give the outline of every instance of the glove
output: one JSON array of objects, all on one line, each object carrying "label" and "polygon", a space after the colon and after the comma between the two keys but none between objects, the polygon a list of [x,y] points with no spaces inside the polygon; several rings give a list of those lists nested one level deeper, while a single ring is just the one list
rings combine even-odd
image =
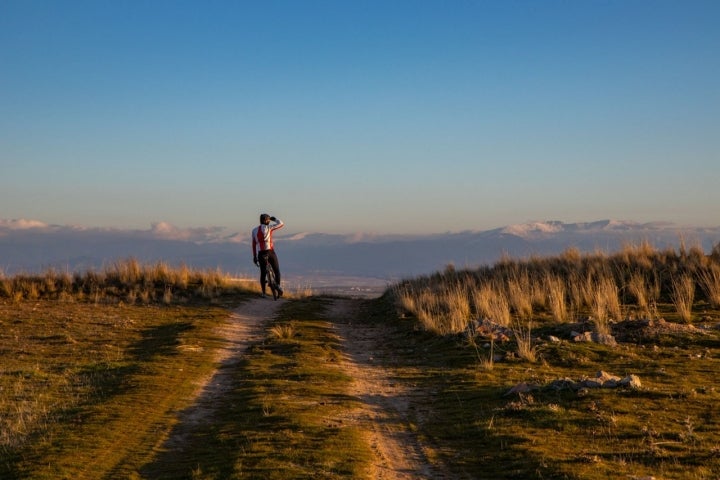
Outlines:
[{"label": "glove", "polygon": [[275,222],[277,220],[276,217],[272,216],[270,218],[271,221]]},{"label": "glove", "polygon": [[257,266],[259,266],[259,264],[257,256],[254,256],[253,259],[254,264]]}]

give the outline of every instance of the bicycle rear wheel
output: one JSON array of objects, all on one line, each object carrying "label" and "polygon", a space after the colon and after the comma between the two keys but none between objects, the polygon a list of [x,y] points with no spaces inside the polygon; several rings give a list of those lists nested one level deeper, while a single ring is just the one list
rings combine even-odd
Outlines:
[{"label": "bicycle rear wheel", "polygon": [[277,283],[275,278],[275,274],[271,266],[268,266],[267,272],[267,276],[268,284],[271,290],[274,300],[277,300],[279,297],[279,292]]}]

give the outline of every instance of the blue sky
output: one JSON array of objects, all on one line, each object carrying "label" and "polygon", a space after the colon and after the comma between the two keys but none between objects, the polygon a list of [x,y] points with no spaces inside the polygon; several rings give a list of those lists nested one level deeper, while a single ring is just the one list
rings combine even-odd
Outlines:
[{"label": "blue sky", "polygon": [[222,226],[236,230],[251,229],[262,211],[280,216],[292,231],[418,233],[485,229],[532,220],[590,221],[607,218],[717,226],[720,189],[720,2],[647,0],[359,1],[69,1],[1,0],[0,5],[0,218],[28,218],[51,223],[143,229],[160,220],[182,227]]}]

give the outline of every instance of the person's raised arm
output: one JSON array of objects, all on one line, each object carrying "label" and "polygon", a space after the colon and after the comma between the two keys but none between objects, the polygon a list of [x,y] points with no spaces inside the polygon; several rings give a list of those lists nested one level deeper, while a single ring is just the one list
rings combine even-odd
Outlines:
[{"label": "person's raised arm", "polygon": [[274,230],[284,227],[284,222],[278,218],[274,217],[270,217],[270,220],[276,223],[272,226],[273,231]]}]

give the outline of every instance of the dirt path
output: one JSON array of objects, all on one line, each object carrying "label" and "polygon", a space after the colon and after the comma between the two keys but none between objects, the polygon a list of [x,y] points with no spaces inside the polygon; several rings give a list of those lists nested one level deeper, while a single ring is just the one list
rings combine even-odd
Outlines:
[{"label": "dirt path", "polygon": [[[413,396],[419,394],[390,378],[390,371],[381,365],[392,357],[392,351],[382,344],[387,337],[387,329],[381,325],[353,321],[358,303],[350,299],[334,300],[328,314],[342,339],[345,353],[342,365],[346,373],[354,379],[349,394],[354,396],[362,403],[358,409],[344,414],[336,420],[346,425],[356,425],[366,432],[375,457],[371,475],[375,480],[444,479],[451,478],[440,473],[429,463],[422,443],[410,427],[410,409]],[[218,353],[217,360],[219,366],[213,375],[199,381],[195,403],[180,414],[179,422],[163,446],[165,451],[181,450],[190,434],[200,425],[208,421],[220,399],[232,388],[232,369],[241,359],[248,346],[262,338],[265,324],[272,318],[283,301],[275,302],[256,298],[238,308],[218,333],[228,342]]]},{"label": "dirt path", "polygon": [[351,300],[336,300],[328,313],[333,320],[343,341],[346,354],[343,368],[354,380],[350,393],[362,401],[362,406],[342,421],[357,425],[368,433],[372,448],[376,456],[373,477],[380,480],[428,479],[449,478],[436,471],[429,463],[422,443],[410,428],[409,410],[414,393],[391,378],[388,370],[380,364],[380,360],[389,358],[393,353],[384,345],[387,329],[381,325],[353,322],[355,303]]},{"label": "dirt path", "polygon": [[227,341],[226,345],[219,350],[215,359],[219,366],[212,375],[200,380],[195,394],[196,402],[179,415],[179,422],[170,436],[165,442],[163,449],[172,450],[180,448],[184,445],[187,437],[198,425],[205,423],[213,412],[218,400],[232,388],[232,369],[241,359],[243,354],[249,345],[262,338],[264,334],[263,326],[269,319],[273,317],[284,300],[274,301],[266,299],[258,298],[245,303],[233,312],[226,323],[219,329],[218,335]]}]

